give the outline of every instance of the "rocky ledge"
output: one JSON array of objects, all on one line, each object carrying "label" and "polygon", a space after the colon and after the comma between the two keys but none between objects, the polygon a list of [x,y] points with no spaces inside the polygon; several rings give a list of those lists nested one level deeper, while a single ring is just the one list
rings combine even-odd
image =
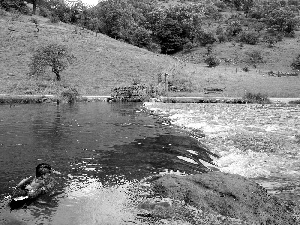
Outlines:
[{"label": "rocky ledge", "polygon": [[[238,175],[228,174],[220,172],[209,172],[201,174],[184,176],[172,175],[168,175],[152,178],[151,185],[154,195],[152,196],[160,196],[162,200],[153,199],[149,198],[140,204],[140,208],[147,211],[149,216],[154,215],[157,217],[162,217],[166,215],[166,211],[173,211],[177,211],[176,215],[183,214],[187,215],[186,210],[178,209],[178,204],[172,204],[170,200],[180,202],[184,205],[189,205],[201,211],[201,224],[236,224],[282,225],[287,224],[291,225],[298,224],[294,215],[294,203],[282,201],[273,196],[268,195],[267,191],[258,184]],[[183,224],[199,224],[195,220],[196,217],[194,213],[193,221],[185,220],[190,222]],[[220,220],[221,217],[227,218],[231,218],[231,221],[226,219]],[[206,215],[214,215],[216,218],[208,217]],[[237,219],[234,223],[232,219]]]}]

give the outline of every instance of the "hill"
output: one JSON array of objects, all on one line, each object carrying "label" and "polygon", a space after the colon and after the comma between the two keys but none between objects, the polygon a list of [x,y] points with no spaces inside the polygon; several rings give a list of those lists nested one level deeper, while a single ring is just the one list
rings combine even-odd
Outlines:
[{"label": "hill", "polygon": [[[286,76],[276,77],[268,75],[270,71],[286,73],[291,71],[289,65],[299,52],[300,46],[299,30],[294,38],[286,38],[281,42],[277,43],[274,48],[269,48],[262,43],[255,45],[241,45],[230,42],[219,44],[213,51],[219,58],[223,59],[220,66],[211,69],[203,63],[206,49],[202,47],[196,48],[189,52],[182,52],[172,56],[157,54],[113,39],[101,34],[96,35],[94,32],[80,29],[73,25],[61,23],[52,23],[46,18],[35,16],[39,23],[39,33],[32,21],[32,17],[18,14],[0,11],[0,49],[1,53],[0,70],[0,93],[17,94],[55,94],[59,88],[75,87],[80,94],[91,95],[109,95],[112,88],[124,85],[129,85],[136,81],[147,84],[157,85],[158,75],[168,73],[170,82],[177,86],[188,85],[192,88],[192,92],[170,92],[169,95],[180,96],[201,96],[205,95],[242,96],[246,92],[265,93],[272,97],[300,97],[300,76]],[[65,44],[76,58],[76,62],[65,71],[63,71],[61,85],[54,81],[54,74],[49,70],[43,78],[35,79],[28,75],[30,58],[38,46],[42,46],[51,43]],[[249,66],[249,73],[242,70],[245,66],[245,52],[256,50],[260,50],[264,59],[264,63],[258,64],[256,68]],[[214,92],[208,90],[223,90]]]},{"label": "hill", "polygon": [[0,89],[0,93],[31,94],[35,94],[39,93],[48,94],[55,92],[55,81],[53,81],[54,75],[51,71],[47,71],[43,79],[36,80],[29,77],[28,73],[29,69],[28,65],[31,57],[38,46],[42,46],[51,43],[57,43],[66,45],[72,54],[76,57],[76,61],[67,70],[62,72],[62,82],[66,85],[77,88],[80,94],[101,95],[109,94],[111,89],[116,86],[132,84],[133,80],[138,78],[144,83],[148,83],[156,81],[155,75],[175,61],[170,57],[156,54],[113,39],[101,34],[95,35],[95,33],[87,30],[82,30],[75,26],[62,23],[52,24],[45,18],[36,16],[35,18],[39,21],[39,33],[31,21],[31,17],[22,15],[8,14],[0,17],[1,43],[1,59],[0,64],[1,72],[0,76],[1,82]]}]

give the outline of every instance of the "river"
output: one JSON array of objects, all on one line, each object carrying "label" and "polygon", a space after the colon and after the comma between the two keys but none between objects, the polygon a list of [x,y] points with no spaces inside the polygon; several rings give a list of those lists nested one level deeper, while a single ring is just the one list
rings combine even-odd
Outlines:
[{"label": "river", "polygon": [[[17,105],[0,105],[0,225],[23,224],[47,224],[52,225],[77,224],[82,225],[105,224],[146,224],[137,217],[133,186],[146,177],[160,173],[197,173],[206,171],[210,168],[242,175],[257,182],[266,188],[268,192],[282,198],[299,202],[300,148],[300,106],[266,105],[196,104],[177,104],[147,103],[143,105],[136,103],[112,104],[104,102],[64,104],[58,106],[53,104]],[[35,165],[45,161],[64,175],[56,177],[57,182],[54,195],[43,198],[25,208],[11,211],[7,205],[14,187],[23,177],[34,175]],[[66,176],[72,174],[71,179]]]}]

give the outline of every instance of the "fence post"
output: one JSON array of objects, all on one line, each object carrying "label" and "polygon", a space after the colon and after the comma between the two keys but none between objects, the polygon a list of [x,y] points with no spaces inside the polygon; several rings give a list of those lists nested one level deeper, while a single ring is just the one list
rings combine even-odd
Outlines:
[{"label": "fence post", "polygon": [[167,81],[168,73],[166,73],[164,74],[165,78],[165,92],[168,93],[168,85]]}]

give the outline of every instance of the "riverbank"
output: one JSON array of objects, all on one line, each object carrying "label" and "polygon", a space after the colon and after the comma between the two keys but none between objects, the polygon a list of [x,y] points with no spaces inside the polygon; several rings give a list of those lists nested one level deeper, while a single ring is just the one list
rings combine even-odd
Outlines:
[{"label": "riverbank", "polygon": [[[153,98],[149,100],[153,102],[159,101],[157,102],[172,103],[216,103],[239,104],[246,104],[247,102],[241,97],[169,97],[163,96],[159,98]],[[59,98],[54,95],[18,95],[4,94],[0,94],[0,104],[15,104],[19,103],[22,104],[35,103],[52,102],[56,102]],[[106,95],[100,95],[102,96],[94,95],[85,95],[76,97],[76,101],[80,102],[99,101],[111,101],[113,97]],[[300,98],[269,98],[272,104],[300,104]]]},{"label": "riverbank", "polygon": [[[59,100],[65,101],[60,97],[58,97],[54,95],[14,95],[4,94],[0,94],[0,104],[19,104],[38,103],[42,103],[46,102],[47,103],[52,102],[56,102]],[[76,101],[80,102],[99,101],[109,101],[111,100],[111,96],[95,96],[90,95],[86,96],[82,96],[76,97]]]}]

